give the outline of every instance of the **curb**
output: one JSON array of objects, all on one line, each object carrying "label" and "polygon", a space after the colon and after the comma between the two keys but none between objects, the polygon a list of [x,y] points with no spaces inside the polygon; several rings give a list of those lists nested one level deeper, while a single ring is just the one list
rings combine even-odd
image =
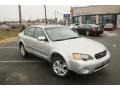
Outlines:
[{"label": "curb", "polygon": [[19,40],[18,39],[18,37],[10,37],[12,38],[8,38],[0,41],[0,44],[5,44],[11,42]]}]

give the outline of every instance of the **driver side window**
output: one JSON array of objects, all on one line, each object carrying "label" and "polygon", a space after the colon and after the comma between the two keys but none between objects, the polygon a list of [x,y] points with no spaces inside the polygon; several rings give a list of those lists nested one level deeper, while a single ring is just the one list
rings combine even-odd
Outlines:
[{"label": "driver side window", "polygon": [[46,37],[44,32],[42,28],[36,27],[35,34],[35,38],[37,38],[42,36]]}]

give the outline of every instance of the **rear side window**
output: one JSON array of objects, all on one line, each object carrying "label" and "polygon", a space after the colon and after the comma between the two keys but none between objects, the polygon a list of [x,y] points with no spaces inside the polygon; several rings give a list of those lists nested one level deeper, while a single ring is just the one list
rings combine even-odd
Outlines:
[{"label": "rear side window", "polygon": [[84,28],[91,28],[91,26],[89,25],[83,25]]},{"label": "rear side window", "polygon": [[32,28],[28,28],[28,29],[24,31],[24,34],[27,36],[34,37],[35,29],[34,27],[30,27]]}]

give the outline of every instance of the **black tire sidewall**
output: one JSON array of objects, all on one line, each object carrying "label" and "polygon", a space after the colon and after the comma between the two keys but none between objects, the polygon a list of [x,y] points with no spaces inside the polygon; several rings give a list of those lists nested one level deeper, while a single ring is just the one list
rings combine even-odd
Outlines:
[{"label": "black tire sidewall", "polygon": [[98,37],[100,34],[97,34]]}]

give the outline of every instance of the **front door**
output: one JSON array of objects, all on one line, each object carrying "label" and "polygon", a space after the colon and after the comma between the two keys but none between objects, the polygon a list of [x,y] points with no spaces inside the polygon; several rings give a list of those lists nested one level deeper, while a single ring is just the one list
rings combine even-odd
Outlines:
[{"label": "front door", "polygon": [[50,49],[49,44],[49,42],[47,41],[42,41],[38,40],[38,37],[42,37],[40,36],[46,37],[47,40],[46,34],[45,36],[45,33],[42,28],[38,27],[36,27],[35,34],[35,40],[33,42],[34,49],[37,54],[46,59],[48,59]]}]

